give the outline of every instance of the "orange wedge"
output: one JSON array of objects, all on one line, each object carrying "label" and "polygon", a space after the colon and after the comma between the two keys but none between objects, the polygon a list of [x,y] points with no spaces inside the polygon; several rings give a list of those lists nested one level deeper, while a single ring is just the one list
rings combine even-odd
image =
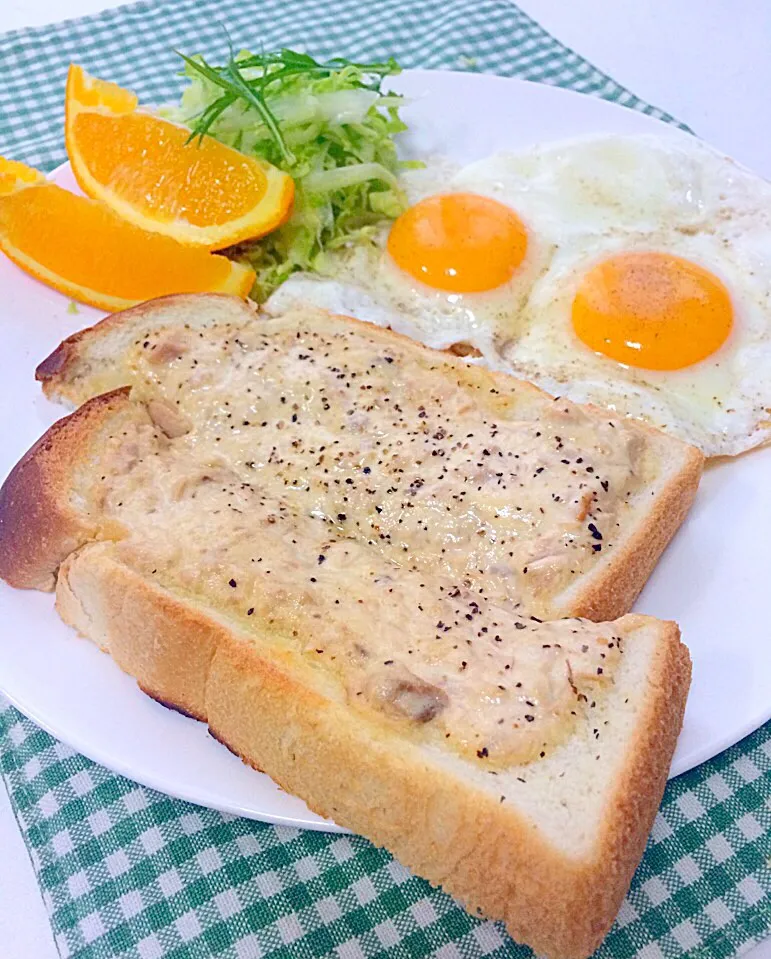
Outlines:
[{"label": "orange wedge", "polygon": [[290,216],[294,194],[293,179],[275,167],[230,148],[210,137],[188,142],[190,130],[139,108],[136,95],[116,85],[90,76],[79,65],[70,65],[65,98],[65,140],[73,172],[83,192],[102,201],[123,218],[144,229],[170,236],[185,244],[213,250],[267,234],[282,224]]},{"label": "orange wedge", "polygon": [[106,310],[118,310],[161,295],[185,292],[224,292],[246,297],[253,283],[255,273],[245,266],[209,252],[183,245],[171,238],[145,231],[123,220],[101,203],[69,192],[48,181],[37,170],[0,157],[0,249],[20,267],[40,280],[79,301]]},{"label": "orange wedge", "polygon": [[0,157],[0,196],[12,193],[30,184],[46,182],[45,176],[39,171],[22,163],[16,161],[6,160]]}]

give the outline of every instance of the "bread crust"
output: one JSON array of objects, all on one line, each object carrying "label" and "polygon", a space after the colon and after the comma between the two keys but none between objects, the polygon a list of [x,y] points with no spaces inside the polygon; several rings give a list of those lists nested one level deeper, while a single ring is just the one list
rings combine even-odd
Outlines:
[{"label": "bread crust", "polygon": [[128,388],[123,388],[94,398],[72,414],[57,421],[30,449],[15,466],[0,489],[0,577],[16,588],[31,588],[49,591],[54,588],[57,570],[68,554],[97,534],[98,521],[70,503],[71,474],[78,461],[88,457],[90,446],[106,425],[113,423],[122,409],[133,415]]},{"label": "bread crust", "polygon": [[[553,598],[551,612],[555,616],[581,616],[598,621],[613,620],[630,610],[664,550],[682,523],[694,500],[704,465],[704,456],[700,451],[637,421],[635,425],[658,449],[660,458],[667,468],[676,463],[665,481],[659,483],[650,508],[624,539],[581,577],[579,583]],[[194,321],[204,307],[227,306],[230,321],[242,312],[247,319],[254,319],[254,311],[239,299],[222,294],[180,294],[157,299],[106,317],[94,326],[68,337],[37,369],[36,375],[48,397],[72,399],[67,384],[89,369],[88,350],[92,345],[136,323],[141,325],[148,317],[164,326],[163,312],[168,310],[171,318],[178,309]],[[348,317],[342,317],[346,322],[378,334],[418,353],[435,354],[433,350],[402,334]],[[484,370],[492,382],[509,388],[513,377],[503,372]],[[552,397],[532,384],[517,380],[519,389],[552,401]],[[464,360],[446,351],[445,360],[462,372],[468,368]],[[599,416],[606,416],[605,411],[589,406]]]},{"label": "bread crust", "polygon": [[703,470],[704,457],[698,449],[681,444],[683,454],[680,468],[670,477],[655,499],[651,508],[629,537],[616,547],[603,563],[599,564],[583,578],[578,589],[569,589],[559,598],[554,612],[554,616],[579,616],[598,621],[612,620],[629,612],[666,548],[684,521],[694,501]]},{"label": "bread crust", "polygon": [[58,398],[58,387],[77,370],[78,365],[83,358],[83,350],[96,340],[109,336],[114,330],[128,323],[140,322],[147,316],[153,316],[156,321],[159,309],[191,308],[200,310],[201,304],[216,306],[224,304],[235,313],[242,312],[245,319],[255,319],[258,307],[233,295],[222,293],[201,294],[172,294],[147,301],[126,309],[109,314],[95,324],[74,333],[61,342],[36,368],[35,379],[42,384],[43,392],[51,398]]},{"label": "bread crust", "polygon": [[[553,959],[583,959],[596,949],[612,924],[643,850],[664,789],[669,763],[681,725],[690,676],[690,660],[674,623],[663,624],[658,650],[640,695],[644,704],[617,785],[608,800],[601,829],[589,855],[574,861],[550,843],[516,807],[469,785],[383,725],[357,715],[355,721],[347,704],[324,695],[303,680],[290,656],[253,646],[225,623],[144,578],[117,558],[110,544],[96,544],[70,556],[62,566],[56,604],[64,620],[99,643],[154,698],[206,721],[213,735],[251,766],[266,772],[286,790],[303,798],[313,811],[372,839],[422,876],[461,900],[470,911],[503,920],[511,936]],[[184,653],[194,668],[180,662],[180,634],[185,634]],[[647,617],[629,617],[627,622],[645,624]]]}]

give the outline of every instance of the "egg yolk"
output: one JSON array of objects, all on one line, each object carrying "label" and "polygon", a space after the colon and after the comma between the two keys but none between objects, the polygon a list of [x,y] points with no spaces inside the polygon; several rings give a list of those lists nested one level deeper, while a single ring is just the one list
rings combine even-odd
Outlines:
[{"label": "egg yolk", "polygon": [[717,277],[691,261],[667,253],[645,252],[620,254],[601,262],[584,276],[573,303],[572,322],[577,336],[591,349],[629,366],[657,370],[675,370],[695,364],[716,352],[728,337],[733,323],[733,310],[728,290]]},{"label": "egg yolk", "polygon": [[479,292],[494,289],[510,279],[526,256],[528,238],[525,226],[512,209],[492,199],[469,193],[455,193],[429,197],[409,208],[393,224],[387,244],[389,254],[399,267],[416,279],[435,289],[460,293]]}]

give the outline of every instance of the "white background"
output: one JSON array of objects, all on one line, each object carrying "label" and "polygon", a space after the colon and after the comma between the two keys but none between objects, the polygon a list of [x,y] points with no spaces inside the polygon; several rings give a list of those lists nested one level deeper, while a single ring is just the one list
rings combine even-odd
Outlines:
[{"label": "white background", "polygon": [[[674,114],[704,138],[763,175],[771,178],[771,139],[768,132],[771,115],[771,5],[764,0],[615,0],[519,0],[518,4],[558,38],[642,98]],[[0,785],[0,950],[4,959],[56,959],[57,954],[35,878],[5,792]],[[38,25],[98,11],[118,3],[102,0],[0,0],[0,30]],[[771,959],[771,939],[749,954],[747,959]]]}]

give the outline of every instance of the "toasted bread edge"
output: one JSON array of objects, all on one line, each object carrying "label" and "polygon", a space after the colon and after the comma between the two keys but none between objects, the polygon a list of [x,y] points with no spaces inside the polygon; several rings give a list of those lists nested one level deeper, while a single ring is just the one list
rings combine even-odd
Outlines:
[{"label": "toasted bread edge", "polygon": [[134,413],[127,387],[94,397],[75,412],[55,422],[17,463],[0,488],[0,577],[12,586],[50,591],[54,588],[58,568],[68,554],[94,536],[98,525],[95,519],[70,504],[72,473],[79,460],[89,456],[89,448],[99,435],[124,412]]},{"label": "toasted bread edge", "polygon": [[662,483],[651,507],[629,537],[617,547],[604,563],[600,564],[586,576],[577,589],[568,589],[558,599],[555,615],[585,617],[598,622],[617,618],[631,609],[665,550],[684,521],[694,501],[704,467],[704,455],[697,449],[673,440],[679,446],[682,458],[678,469]]}]

